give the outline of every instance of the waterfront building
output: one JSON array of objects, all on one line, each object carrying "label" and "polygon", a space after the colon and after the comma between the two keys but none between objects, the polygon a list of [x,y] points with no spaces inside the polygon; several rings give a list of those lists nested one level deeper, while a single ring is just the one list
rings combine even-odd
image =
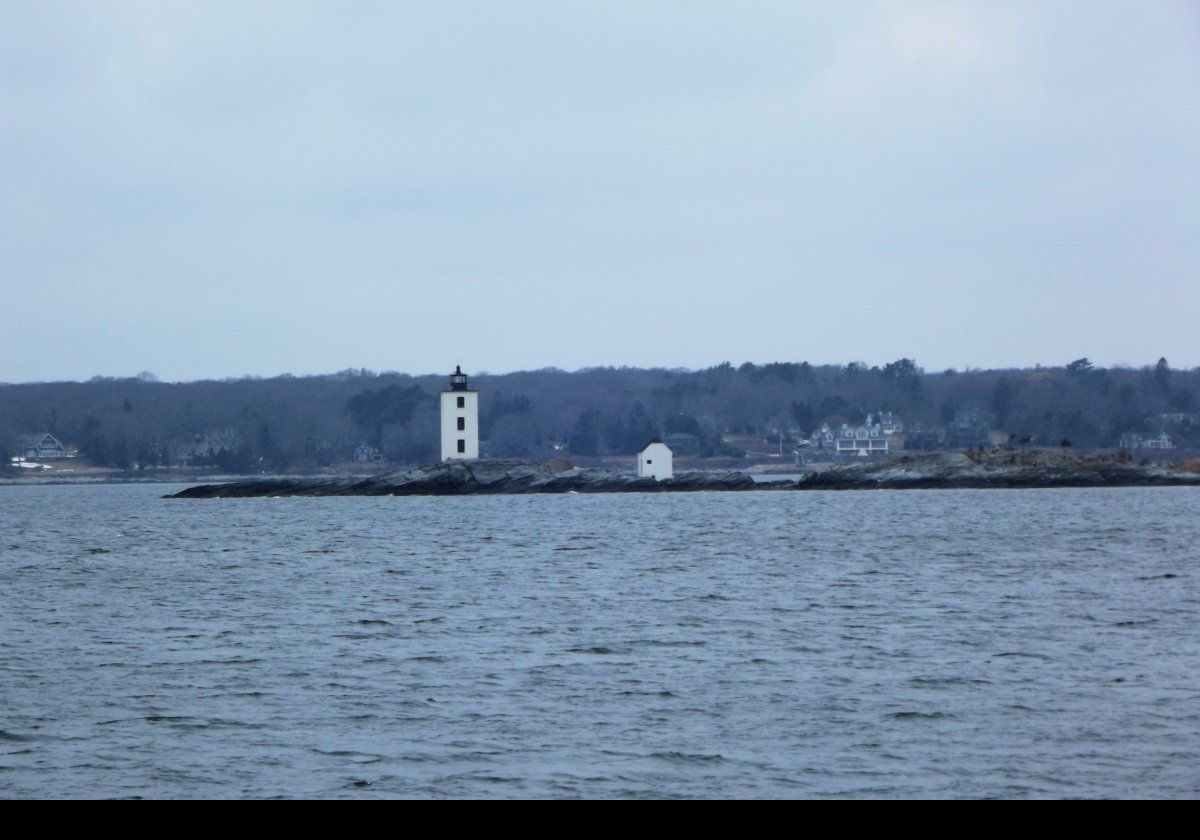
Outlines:
[{"label": "waterfront building", "polygon": [[637,468],[639,477],[652,477],[658,480],[669,479],[673,477],[673,454],[671,449],[657,438],[649,442],[639,451]]},{"label": "waterfront building", "polygon": [[479,443],[479,427],[478,392],[468,387],[468,378],[457,365],[456,370],[450,377],[449,386],[440,395],[441,460],[445,461],[478,459],[480,454]]},{"label": "waterfront building", "polygon": [[69,457],[66,449],[60,441],[47,431],[36,435],[22,436],[19,441],[19,450],[22,457],[32,460],[46,460],[61,459]]},{"label": "waterfront building", "polygon": [[1120,436],[1118,444],[1119,448],[1128,450],[1147,449],[1175,449],[1174,439],[1164,431],[1156,436],[1139,434],[1134,432],[1127,432]]}]

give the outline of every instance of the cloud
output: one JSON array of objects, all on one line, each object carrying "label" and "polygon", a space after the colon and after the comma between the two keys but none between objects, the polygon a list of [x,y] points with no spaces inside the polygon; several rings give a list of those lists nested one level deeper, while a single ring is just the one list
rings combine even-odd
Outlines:
[{"label": "cloud", "polygon": [[[54,341],[33,326],[16,326],[0,352],[6,380],[152,369],[167,377],[355,367],[442,369],[444,356],[469,354],[490,370],[606,363],[696,365],[733,358],[883,359],[917,355],[927,366],[1053,362],[1065,343],[1096,359],[1158,357],[1200,364],[1180,313],[1200,302],[1196,284],[1200,59],[1195,52],[1196,14],[1186,3],[1134,9],[1122,4],[753,4],[749,7],[687,4],[129,4],[24,6],[0,36],[0,189],[0,249],[6,294],[34,286],[55,290],[62,328]],[[1174,302],[1164,319],[1112,330],[1130,295]],[[1067,301],[1088,315],[1064,324],[1058,312],[990,306],[1013,299]],[[631,307],[639,300],[659,302],[672,313],[669,329],[646,330]],[[836,291],[867,288],[880,305],[836,307]],[[988,324],[962,330],[985,305]],[[788,325],[764,329],[765,312]]]}]

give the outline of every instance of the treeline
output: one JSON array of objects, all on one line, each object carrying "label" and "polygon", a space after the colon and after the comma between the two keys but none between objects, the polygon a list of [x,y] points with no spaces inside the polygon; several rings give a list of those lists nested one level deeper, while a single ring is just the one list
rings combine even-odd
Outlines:
[{"label": "treeline", "polygon": [[[951,425],[959,412],[970,411],[990,428],[1046,444],[1068,438],[1078,448],[1109,447],[1124,431],[1156,432],[1165,415],[1187,415],[1200,408],[1200,369],[1173,370],[1165,359],[1141,369],[1096,367],[1083,358],[1055,368],[926,372],[909,358],[882,365],[817,366],[808,363],[722,364],[700,371],[600,367],[570,372],[553,369],[471,377],[481,394],[481,436],[494,457],[546,457],[564,452],[580,456],[632,453],[651,436],[674,433],[694,434],[704,454],[737,454],[727,437],[795,440],[822,424],[859,423],[872,411],[893,411],[912,429],[933,430]],[[361,372],[162,384],[147,373],[134,378],[0,386],[0,448],[15,453],[20,435],[49,432],[96,463],[123,468],[186,464],[240,472],[310,470],[353,458],[367,448],[393,463],[425,463],[438,458],[437,393],[447,384],[445,376]],[[1187,419],[1171,431],[1182,446],[1197,446]]]}]

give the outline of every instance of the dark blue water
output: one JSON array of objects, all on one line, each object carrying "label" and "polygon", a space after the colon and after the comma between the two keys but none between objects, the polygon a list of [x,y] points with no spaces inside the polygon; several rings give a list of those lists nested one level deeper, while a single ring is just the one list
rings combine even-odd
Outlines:
[{"label": "dark blue water", "polygon": [[0,794],[6,797],[663,797],[667,796],[1192,797],[1200,791],[1200,489],[659,494],[449,498],[162,500],[163,486],[0,487]]}]

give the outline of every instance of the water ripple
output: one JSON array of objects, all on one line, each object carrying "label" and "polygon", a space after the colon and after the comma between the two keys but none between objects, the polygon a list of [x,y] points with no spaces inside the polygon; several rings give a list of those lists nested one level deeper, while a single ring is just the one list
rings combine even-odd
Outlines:
[{"label": "water ripple", "polygon": [[1190,488],[755,494],[729,493],[417,498],[162,500],[163,487],[0,487],[0,796],[15,797],[1132,797],[1200,796],[1200,644],[1195,621],[1200,602],[1200,489]]}]

